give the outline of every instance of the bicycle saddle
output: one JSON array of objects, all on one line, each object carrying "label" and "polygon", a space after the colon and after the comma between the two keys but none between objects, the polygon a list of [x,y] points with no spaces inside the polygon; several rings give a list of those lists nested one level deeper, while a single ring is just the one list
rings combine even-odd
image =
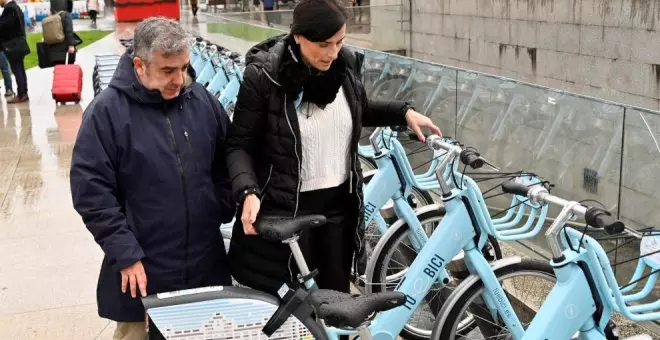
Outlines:
[{"label": "bicycle saddle", "polygon": [[310,293],[310,300],[315,308],[318,317],[324,320],[328,326],[340,328],[350,327],[356,328],[366,321],[371,314],[389,310],[395,308],[404,304],[406,300],[405,294],[398,292],[384,292],[366,295],[353,295],[346,293],[330,290],[319,289]]},{"label": "bicycle saddle", "polygon": [[326,218],[322,215],[304,215],[293,218],[278,216],[258,215],[255,226],[259,234],[263,237],[270,240],[282,241],[291,238],[297,233],[305,229],[321,226],[326,223]]}]

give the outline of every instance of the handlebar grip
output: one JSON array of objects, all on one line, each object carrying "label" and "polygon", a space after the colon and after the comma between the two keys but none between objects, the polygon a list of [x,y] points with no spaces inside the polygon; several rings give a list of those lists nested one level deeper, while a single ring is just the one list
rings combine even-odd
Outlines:
[{"label": "handlebar grip", "polygon": [[482,167],[484,164],[484,160],[480,157],[479,153],[476,152],[472,150],[463,150],[460,155],[460,159],[462,163],[471,167],[474,169],[478,169]]},{"label": "handlebar grip", "polygon": [[395,132],[406,132],[408,128],[408,127],[404,125],[402,126],[391,126],[390,129]]},{"label": "handlebar grip", "polygon": [[197,42],[201,42],[205,40],[201,37],[197,37],[195,38]]},{"label": "handlebar grip", "polygon": [[506,193],[513,194],[526,197],[528,196],[528,193],[531,188],[531,187],[521,183],[519,183],[512,181],[507,181],[501,185],[502,190]]},{"label": "handlebar grip", "polygon": [[611,216],[610,212],[600,208],[590,207],[592,208],[588,208],[585,214],[585,220],[587,224],[593,227],[605,230],[608,234],[612,235],[620,233],[625,229],[624,223],[618,220]]}]

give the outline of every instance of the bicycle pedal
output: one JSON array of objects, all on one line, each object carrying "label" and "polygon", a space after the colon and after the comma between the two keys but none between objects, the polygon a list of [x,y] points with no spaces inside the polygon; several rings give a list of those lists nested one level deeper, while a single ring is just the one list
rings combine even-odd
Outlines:
[{"label": "bicycle pedal", "polygon": [[654,339],[649,335],[645,334],[638,334],[640,335],[635,335],[631,337],[628,337],[622,340],[650,340]]}]

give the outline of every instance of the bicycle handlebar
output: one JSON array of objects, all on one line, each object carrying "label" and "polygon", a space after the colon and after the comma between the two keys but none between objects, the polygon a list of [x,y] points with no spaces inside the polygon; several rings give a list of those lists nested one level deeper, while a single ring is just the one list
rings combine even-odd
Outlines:
[{"label": "bicycle handlebar", "polygon": [[624,223],[618,220],[611,216],[611,213],[603,209],[591,207],[587,209],[585,216],[585,220],[588,225],[601,229],[604,229],[609,235],[616,234],[622,232],[625,228]]},{"label": "bicycle handlebar", "polygon": [[562,210],[549,229],[546,233],[551,249],[555,258],[561,258],[564,250],[563,244],[559,235],[565,224],[571,217],[575,216],[582,217],[588,225],[599,229],[603,229],[610,235],[622,232],[625,228],[625,224],[611,216],[611,213],[604,209],[595,207],[588,207],[578,202],[573,201],[569,201],[557,196],[551,195],[545,186],[540,183],[536,183],[528,185],[527,185],[514,180],[505,182],[501,186],[503,192],[528,197],[533,203],[550,203],[556,205],[561,206]]},{"label": "bicycle handlebar", "polygon": [[433,150],[438,150],[443,149],[448,152],[447,158],[453,158],[454,156],[458,156],[461,162],[465,165],[469,166],[474,169],[478,169],[482,167],[485,163],[485,161],[480,155],[477,151],[469,149],[464,149],[457,145],[451,144],[443,141],[442,137],[435,135],[431,135],[427,137],[427,145]]}]

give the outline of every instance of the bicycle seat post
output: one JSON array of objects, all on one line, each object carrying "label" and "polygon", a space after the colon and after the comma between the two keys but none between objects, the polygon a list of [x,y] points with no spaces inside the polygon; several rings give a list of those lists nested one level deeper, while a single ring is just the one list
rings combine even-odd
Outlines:
[{"label": "bicycle seat post", "polygon": [[357,334],[360,340],[373,340],[373,338],[371,332],[369,328],[370,324],[369,320],[368,322],[363,323],[357,330]]},{"label": "bicycle seat post", "polygon": [[296,263],[300,271],[300,274],[304,277],[309,276],[310,272],[299,245],[298,241],[299,237],[298,235],[294,235],[294,236],[286,240],[282,241],[283,243],[288,244],[291,250],[294,257]]}]

